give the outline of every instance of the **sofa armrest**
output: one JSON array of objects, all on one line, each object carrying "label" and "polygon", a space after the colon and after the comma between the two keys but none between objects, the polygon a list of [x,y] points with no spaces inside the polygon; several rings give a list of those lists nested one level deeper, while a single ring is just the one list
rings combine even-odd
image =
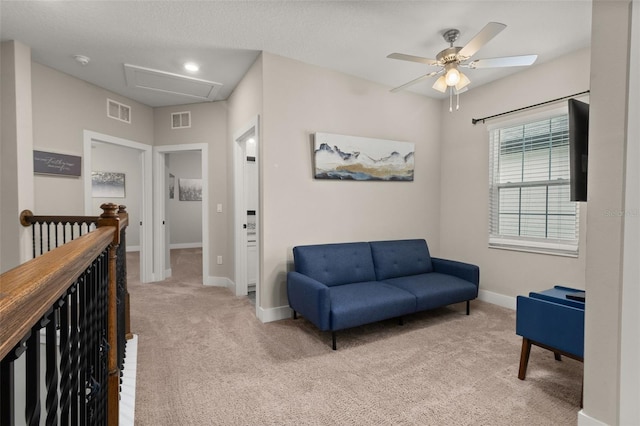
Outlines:
[{"label": "sofa armrest", "polygon": [[450,275],[463,279],[479,286],[479,268],[477,265],[445,259],[437,258],[432,258],[432,261],[434,272]]},{"label": "sofa armrest", "polygon": [[290,307],[294,310],[302,315],[323,331],[330,330],[330,306],[329,287],[322,283],[314,279],[300,273],[291,270],[287,275],[287,293]]}]

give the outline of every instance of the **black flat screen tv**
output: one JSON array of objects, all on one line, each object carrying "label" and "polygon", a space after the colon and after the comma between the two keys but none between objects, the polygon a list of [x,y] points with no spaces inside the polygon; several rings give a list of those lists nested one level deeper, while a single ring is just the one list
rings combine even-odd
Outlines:
[{"label": "black flat screen tv", "polygon": [[587,184],[588,162],[589,126],[589,104],[573,99],[569,99],[568,104],[569,132],[570,170],[570,201],[587,201]]}]

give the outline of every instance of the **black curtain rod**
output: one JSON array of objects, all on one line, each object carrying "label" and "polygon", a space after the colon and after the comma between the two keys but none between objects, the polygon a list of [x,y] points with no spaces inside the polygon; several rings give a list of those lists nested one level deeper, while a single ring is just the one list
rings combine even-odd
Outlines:
[{"label": "black curtain rod", "polygon": [[528,106],[497,114],[477,119],[472,118],[472,124],[474,125],[480,122],[484,123],[486,120],[518,112],[529,109],[548,104],[553,103],[567,99],[586,94],[590,93],[590,89],[582,92],[571,95],[566,96],[551,100]]}]

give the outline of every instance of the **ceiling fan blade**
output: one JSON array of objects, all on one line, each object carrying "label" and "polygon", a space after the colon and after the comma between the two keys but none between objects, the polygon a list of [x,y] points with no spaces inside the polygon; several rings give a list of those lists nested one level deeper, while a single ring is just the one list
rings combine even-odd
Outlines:
[{"label": "ceiling fan blade", "polygon": [[475,60],[469,63],[468,67],[473,69],[484,68],[507,67],[524,66],[528,66],[533,64],[537,60],[537,55],[523,55],[521,56],[502,57],[498,58],[484,59]]},{"label": "ceiling fan blade", "polygon": [[391,92],[395,92],[394,93],[412,85],[416,84],[422,81],[439,73],[441,72],[439,71],[434,71],[436,72],[429,73],[413,80],[398,87],[391,89]]},{"label": "ceiling fan blade", "polygon": [[471,57],[482,47],[503,30],[507,27],[505,24],[494,22],[489,22],[481,31],[458,52],[458,56],[462,59]]},{"label": "ceiling fan blade", "polygon": [[414,62],[422,63],[428,65],[439,65],[438,61],[434,59],[426,58],[410,55],[399,53],[392,53],[387,56],[387,58],[396,59]]}]

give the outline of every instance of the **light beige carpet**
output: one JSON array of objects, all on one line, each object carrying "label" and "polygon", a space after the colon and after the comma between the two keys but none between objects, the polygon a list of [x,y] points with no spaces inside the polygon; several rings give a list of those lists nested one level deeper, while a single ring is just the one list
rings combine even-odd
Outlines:
[{"label": "light beige carpet", "polygon": [[[524,382],[517,379],[521,339],[515,335],[515,312],[480,301],[471,302],[471,316],[464,315],[464,304],[406,317],[404,327],[393,320],[369,325],[338,333],[338,351],[331,351],[329,333],[319,331],[303,318],[263,324],[256,319],[254,308],[245,297],[234,297],[228,289],[201,286],[199,250],[182,250],[171,256],[174,278],[161,283],[139,284],[134,270],[129,281],[132,332],[139,335],[135,425],[560,425],[576,425],[581,393],[582,364],[572,360],[555,361],[552,353],[536,347],[532,349],[527,378]],[[130,272],[138,266],[129,265]]]}]

